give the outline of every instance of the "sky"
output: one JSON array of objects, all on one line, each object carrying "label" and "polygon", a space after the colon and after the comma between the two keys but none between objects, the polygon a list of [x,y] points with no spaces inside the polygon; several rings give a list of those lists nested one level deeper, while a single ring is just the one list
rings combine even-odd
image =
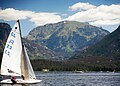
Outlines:
[{"label": "sky", "polygon": [[120,0],[0,0],[0,22],[4,22],[9,23],[12,28],[18,18],[20,20],[21,24],[22,35],[25,36],[34,28],[38,26],[39,26],[51,23],[55,23],[66,20],[71,21],[87,22],[92,25],[100,27],[102,27],[110,32],[114,31],[120,24]]}]

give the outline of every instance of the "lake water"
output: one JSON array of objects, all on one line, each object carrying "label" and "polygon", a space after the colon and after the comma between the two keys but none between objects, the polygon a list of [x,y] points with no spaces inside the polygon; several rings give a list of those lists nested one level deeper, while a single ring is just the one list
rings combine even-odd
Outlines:
[{"label": "lake water", "polygon": [[37,78],[42,80],[43,81],[37,84],[32,84],[26,85],[28,84],[22,85],[0,85],[3,86],[120,86],[120,73],[106,72],[102,73],[104,72],[100,73],[100,72],[95,73],[97,72],[88,73],[84,73],[68,72],[45,72],[47,73],[43,72],[36,72],[36,74]]}]

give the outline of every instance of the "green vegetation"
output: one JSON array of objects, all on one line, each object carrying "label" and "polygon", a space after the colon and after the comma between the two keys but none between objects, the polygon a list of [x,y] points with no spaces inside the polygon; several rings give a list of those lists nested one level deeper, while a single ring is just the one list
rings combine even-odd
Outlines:
[{"label": "green vegetation", "polygon": [[69,44],[67,45],[66,46],[65,50],[67,53],[71,53],[72,51],[72,50]]},{"label": "green vegetation", "polygon": [[[85,71],[83,72],[92,71],[116,71],[116,72],[120,71],[120,59],[107,58],[103,57],[85,57],[83,58],[66,60],[64,61],[54,61],[42,59],[39,59],[31,60],[34,70],[41,71],[43,71],[45,69],[51,71]],[[2,53],[2,52],[0,52],[0,61],[1,63]]]},{"label": "green vegetation", "polygon": [[120,58],[120,25],[115,31],[108,35],[100,41],[94,45],[83,51],[78,54],[80,55],[75,56],[75,57],[79,56],[77,57],[84,56],[96,56],[107,57]]},{"label": "green vegetation", "polygon": [[[109,34],[109,32],[105,30],[101,29],[103,28],[93,26],[88,23],[85,23],[73,21],[64,21],[56,23],[52,24],[48,24],[43,26],[40,26],[35,28],[31,31],[30,32],[26,37],[26,39],[32,42],[33,43],[31,44],[35,43],[46,47],[53,52],[50,53],[55,52],[52,54],[56,53],[55,56],[56,57],[61,57],[65,58],[63,57],[68,57],[68,58],[74,55],[74,54],[77,50],[81,50],[94,44],[104,37],[105,35]],[[39,51],[36,53],[39,53],[44,49],[40,48],[42,49],[34,49]],[[29,55],[30,54],[37,54],[35,53],[30,51]],[[48,57],[44,56],[46,60],[49,56]],[[28,45],[27,42],[26,45]],[[29,47],[33,46],[32,44],[31,46]],[[40,46],[36,47],[39,48],[39,47]],[[44,52],[46,52],[45,50]]]},{"label": "green vegetation", "polygon": [[118,60],[116,60],[112,58],[95,57],[86,57],[84,58],[74,59],[63,61],[58,61],[42,60],[43,59],[39,60],[41,59],[37,60],[33,60],[31,61],[33,65],[33,67],[35,70],[42,71],[44,69],[48,69],[50,71],[86,71],[84,72],[89,71],[120,71],[120,59]]},{"label": "green vegetation", "polygon": [[[37,28],[36,29],[33,33],[37,35],[35,39],[37,40],[27,40],[25,37],[23,40],[24,43],[27,48],[28,53],[31,58],[31,61],[34,69],[40,71],[44,70],[44,71],[48,70],[53,71],[120,71],[120,25],[118,29],[109,35],[108,35],[103,39],[100,42],[97,41],[100,40],[102,35],[104,35],[104,36],[109,33],[108,32],[101,29],[102,28],[97,28],[93,26],[87,25],[86,24],[81,27],[80,28],[80,24],[77,22],[67,22],[66,26],[67,30],[63,28],[64,23],[62,21],[61,23],[51,24],[52,25],[47,25]],[[8,29],[1,29],[4,27],[1,27],[0,38],[0,62],[1,62],[3,51],[4,46],[8,35],[10,30],[10,28]],[[60,60],[66,58],[60,56],[61,54],[70,55],[71,55],[71,52],[79,49],[83,49],[83,47],[85,49],[84,51],[80,50],[83,52],[76,52],[80,54],[78,54],[67,60],[60,61]],[[59,32],[63,32],[60,34],[64,35],[67,31],[67,34],[69,34],[69,36],[58,36]],[[33,38],[30,34],[29,38]],[[88,47],[89,45],[90,47],[86,49],[85,48]],[[61,53],[59,54],[55,53],[57,52]],[[56,58],[59,61],[55,61]],[[45,38],[45,40],[41,40]],[[74,31],[79,30],[76,32]],[[98,42],[97,44],[94,43]],[[91,44],[95,44],[96,45],[93,45]],[[100,29],[100,31],[97,30]],[[4,32],[1,31],[3,30]],[[99,34],[96,33],[101,33]]]}]

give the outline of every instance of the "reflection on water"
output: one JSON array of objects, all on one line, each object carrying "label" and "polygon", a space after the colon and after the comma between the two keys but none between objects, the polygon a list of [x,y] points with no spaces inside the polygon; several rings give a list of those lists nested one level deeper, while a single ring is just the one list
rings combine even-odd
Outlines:
[{"label": "reflection on water", "polygon": [[37,78],[42,80],[43,81],[37,84],[27,84],[19,85],[21,84],[14,85],[10,85],[12,84],[6,85],[7,84],[0,85],[1,86],[120,86],[120,73],[106,73],[108,72],[104,73],[83,73],[67,72],[46,72],[48,73],[40,72],[36,72]]}]

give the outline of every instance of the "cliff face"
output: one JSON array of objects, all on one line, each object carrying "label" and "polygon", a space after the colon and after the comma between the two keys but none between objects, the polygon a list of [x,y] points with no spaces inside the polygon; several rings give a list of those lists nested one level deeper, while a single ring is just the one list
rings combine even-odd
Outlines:
[{"label": "cliff face", "polygon": [[0,52],[3,52],[4,45],[7,39],[11,29],[10,25],[6,23],[0,23]]},{"label": "cliff face", "polygon": [[11,29],[10,25],[6,23],[0,23],[0,63],[1,61],[4,48],[4,46],[5,44]]}]

